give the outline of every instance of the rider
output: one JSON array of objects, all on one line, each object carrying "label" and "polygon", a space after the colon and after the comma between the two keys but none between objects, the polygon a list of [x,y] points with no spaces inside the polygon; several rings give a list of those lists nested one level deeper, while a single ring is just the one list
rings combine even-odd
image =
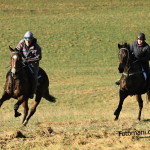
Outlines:
[{"label": "rider", "polygon": [[39,68],[39,61],[41,60],[42,56],[41,52],[41,48],[37,43],[37,39],[33,36],[32,32],[29,31],[24,34],[24,38],[20,41],[16,48],[21,52],[22,56],[26,61],[27,63],[28,61],[29,66],[32,70],[33,74],[32,86],[31,91],[31,95],[28,97],[33,98],[34,96],[35,91],[36,93],[38,79],[37,79]]},{"label": "rider", "polygon": [[[131,52],[134,56],[135,60],[139,60],[141,62],[143,69],[146,72],[148,80],[149,78],[149,62],[148,62],[150,59],[150,49],[149,45],[145,42],[146,38],[144,33],[139,33],[137,36],[137,40],[130,45],[130,50]],[[118,85],[120,85],[120,80],[117,80],[115,83]]]}]

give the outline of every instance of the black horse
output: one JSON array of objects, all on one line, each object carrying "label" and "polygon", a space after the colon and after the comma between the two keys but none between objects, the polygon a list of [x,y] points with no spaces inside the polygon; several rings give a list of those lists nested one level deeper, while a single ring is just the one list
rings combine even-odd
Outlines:
[{"label": "black horse", "polygon": [[15,117],[17,117],[21,115],[22,114],[18,112],[19,106],[22,104],[24,108],[24,115],[22,123],[24,125],[26,125],[31,117],[35,112],[37,107],[40,102],[42,97],[46,99],[51,102],[56,102],[55,97],[51,96],[49,93],[48,86],[49,88],[49,80],[47,75],[43,69],[41,67],[39,70],[38,86],[37,87],[36,95],[33,107],[32,107],[30,112],[28,116],[28,112],[29,109],[28,104],[28,100],[31,93],[30,94],[31,88],[31,84],[32,76],[28,70],[28,65],[23,62],[23,59],[21,53],[16,50],[9,47],[9,48],[11,52],[10,62],[11,68],[9,72],[7,73],[6,78],[5,86],[4,87],[4,91],[0,100],[0,108],[4,101],[5,101],[11,98],[14,98],[18,100],[16,104],[14,106]]},{"label": "black horse", "polygon": [[148,84],[146,74],[142,66],[140,61],[136,60],[135,60],[133,55],[130,51],[130,46],[126,43],[125,43],[122,45],[118,44],[119,51],[118,55],[119,61],[119,65],[118,69],[121,74],[122,72],[122,75],[120,81],[120,86],[119,95],[120,99],[118,107],[114,113],[115,117],[115,120],[118,120],[122,107],[124,101],[127,96],[132,95],[136,95],[136,100],[137,100],[139,105],[139,109],[138,120],[142,119],[141,118],[141,114],[143,106],[143,101],[141,95],[147,92],[148,96],[148,100],[150,100],[148,90]]}]

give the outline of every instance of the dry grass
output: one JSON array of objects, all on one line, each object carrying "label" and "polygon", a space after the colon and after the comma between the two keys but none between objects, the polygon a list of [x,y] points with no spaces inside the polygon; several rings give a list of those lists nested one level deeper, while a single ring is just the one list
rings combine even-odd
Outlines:
[{"label": "dry grass", "polygon": [[[95,104],[92,104],[95,106],[90,105],[90,109],[84,108],[80,111],[78,107],[70,109],[70,105],[64,107],[66,109],[60,109],[56,107],[56,112],[51,111],[47,112],[42,111],[43,104],[41,104],[41,108],[39,108],[36,114],[32,119],[27,127],[21,127],[19,124],[20,120],[14,120],[15,124],[12,124],[13,120],[12,119],[10,124],[8,124],[8,120],[1,121],[1,126],[0,141],[2,149],[14,149],[16,150],[21,148],[24,149],[43,149],[68,150],[72,149],[81,150],[88,150],[93,149],[97,150],[102,149],[108,150],[119,149],[148,149],[149,145],[148,144],[149,138],[138,138],[138,136],[131,135],[129,136],[119,136],[118,131],[136,131],[134,130],[143,131],[149,131],[149,119],[149,112],[148,110],[149,106],[144,100],[144,106],[142,118],[140,122],[136,120],[138,109],[137,103],[135,101],[134,97],[130,97],[126,99],[123,109],[121,113],[119,121],[114,121],[113,112],[116,107],[117,97],[99,103],[102,107],[97,108]],[[52,115],[53,119],[54,119],[55,114],[59,120],[53,121],[55,120],[49,121]],[[145,135],[139,135],[142,137],[149,136],[149,134]],[[37,116],[40,121],[34,120]],[[71,113],[72,118],[66,117],[71,115]],[[7,127],[3,127],[5,126],[7,121]],[[15,126],[18,121],[17,127]],[[5,115],[10,115],[9,113]]]}]

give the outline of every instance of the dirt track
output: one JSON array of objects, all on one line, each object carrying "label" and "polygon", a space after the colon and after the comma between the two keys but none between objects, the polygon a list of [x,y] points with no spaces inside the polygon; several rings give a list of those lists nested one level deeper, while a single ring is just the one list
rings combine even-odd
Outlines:
[{"label": "dirt track", "polygon": [[[79,148],[87,149],[94,146],[98,148],[99,147],[98,141],[102,141],[102,139],[107,137],[108,136],[106,132],[104,131],[100,131],[96,132],[87,130],[89,129],[84,129],[81,131],[76,131],[78,132],[72,131],[62,131],[63,127],[65,130],[65,126],[71,127],[74,126],[79,126],[80,124],[67,123],[59,122],[54,130],[50,127],[51,123],[52,122],[42,122],[44,123],[39,123],[35,126],[37,126],[37,129],[33,131],[27,131],[27,128],[29,127],[22,127],[19,129],[8,131],[0,135],[0,140],[1,148],[4,149],[9,149],[7,148],[16,149],[20,149],[20,144],[18,143],[24,143],[25,148],[26,146],[31,148],[38,147],[44,147],[46,150],[46,147],[48,147],[52,145],[60,145],[68,147],[66,146],[75,145],[73,146]],[[14,146],[13,143],[16,143]],[[55,126],[54,123],[53,126]],[[60,148],[63,149],[63,148],[64,147]]]},{"label": "dirt track", "polygon": [[[14,149],[16,150],[29,148],[32,149],[49,149],[70,150],[74,149],[79,150],[77,149],[85,150],[96,149],[94,150],[105,149],[138,149],[143,148],[141,149],[147,148],[146,144],[141,143],[141,140],[138,139],[133,136],[119,136],[117,132],[116,133],[117,129],[114,129],[110,130],[110,124],[108,125],[104,123],[100,125],[100,122],[95,120],[96,121],[78,123],[68,122],[70,123],[64,122],[54,122],[56,123],[48,122],[43,122],[35,124],[36,130],[35,127],[32,131],[31,127],[21,127],[18,129],[12,129],[1,134],[0,135],[0,148],[3,149],[9,149],[13,150]],[[87,124],[87,128],[83,128],[83,123],[86,127]],[[76,130],[72,129],[76,127]],[[126,126],[126,123],[123,125]],[[119,123],[115,123],[113,124],[117,124]],[[88,128],[89,126],[90,124],[90,128]]]}]

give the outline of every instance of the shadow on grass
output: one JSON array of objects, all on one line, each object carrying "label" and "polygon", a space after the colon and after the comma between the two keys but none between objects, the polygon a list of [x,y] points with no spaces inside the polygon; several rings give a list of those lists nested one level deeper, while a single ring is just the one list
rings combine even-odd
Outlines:
[{"label": "shadow on grass", "polygon": [[144,119],[143,122],[150,122],[150,119]]}]

